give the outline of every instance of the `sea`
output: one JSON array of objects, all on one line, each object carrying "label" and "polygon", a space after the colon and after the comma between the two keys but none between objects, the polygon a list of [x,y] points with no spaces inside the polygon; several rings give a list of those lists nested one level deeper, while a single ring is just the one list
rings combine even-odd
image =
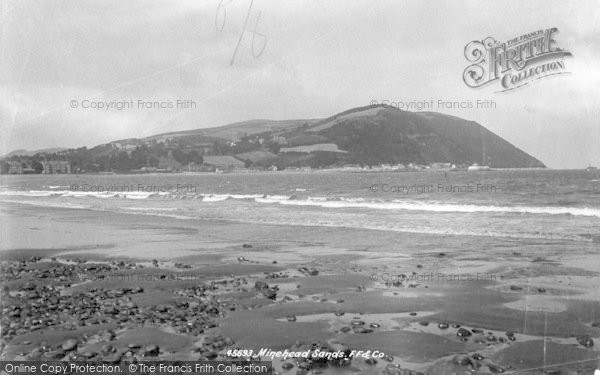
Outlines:
[{"label": "sea", "polygon": [[94,175],[20,175],[0,176],[0,203],[14,203],[40,207],[115,212],[133,215],[150,215],[185,220],[202,220],[296,226],[312,226],[366,229],[409,233],[566,241],[575,246],[577,242],[600,245],[600,175],[596,172],[577,170],[494,170],[474,172],[462,171],[377,172],[331,171],[236,173]]}]

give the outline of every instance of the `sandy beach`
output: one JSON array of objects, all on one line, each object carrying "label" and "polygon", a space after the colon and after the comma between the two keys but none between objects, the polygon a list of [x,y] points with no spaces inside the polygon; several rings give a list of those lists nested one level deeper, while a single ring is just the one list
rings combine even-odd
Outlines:
[{"label": "sandy beach", "polygon": [[473,238],[480,246],[464,245],[465,237],[429,236],[368,230],[213,222],[73,209],[43,208],[19,204],[5,204],[2,209],[2,359],[99,359],[111,362],[149,359],[227,359],[227,350],[299,350],[340,348],[384,353],[381,358],[356,357],[333,361],[272,359],[278,373],[305,373],[316,368],[323,373],[353,372],[394,374],[415,373],[440,374],[477,373],[547,373],[551,370],[582,373],[599,366],[600,306],[596,243],[585,246],[563,243],[560,251],[548,252],[549,243],[532,240],[525,246],[509,239]]}]

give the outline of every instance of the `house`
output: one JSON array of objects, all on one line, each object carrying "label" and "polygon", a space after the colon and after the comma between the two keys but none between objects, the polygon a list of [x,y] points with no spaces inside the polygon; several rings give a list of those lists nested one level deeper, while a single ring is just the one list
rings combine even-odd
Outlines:
[{"label": "house", "polygon": [[225,170],[231,170],[242,169],[245,167],[245,163],[237,159],[232,156],[204,156],[203,159],[204,164],[208,165],[213,166],[218,169]]},{"label": "house", "polygon": [[51,161],[41,161],[43,168],[42,174],[71,174],[71,165],[69,161],[49,160]]},{"label": "house", "polygon": [[21,162],[17,161],[7,161],[8,167],[8,174],[23,174],[23,167]]}]

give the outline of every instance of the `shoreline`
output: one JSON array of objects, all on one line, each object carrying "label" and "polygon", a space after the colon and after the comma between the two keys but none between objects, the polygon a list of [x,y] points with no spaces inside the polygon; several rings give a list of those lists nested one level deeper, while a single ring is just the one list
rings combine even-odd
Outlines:
[{"label": "shoreline", "polygon": [[[550,251],[545,247],[536,251],[537,241],[527,244],[506,239],[486,239],[488,250],[464,249],[461,244],[469,238],[360,231],[339,228],[278,226],[274,232],[271,225],[205,222],[77,210],[31,207],[2,209],[2,221],[12,223],[12,228],[3,232],[14,251],[0,251],[2,267],[24,267],[18,273],[5,272],[3,306],[13,310],[22,305],[19,296],[54,295],[46,286],[52,286],[68,299],[57,296],[59,305],[82,293],[98,303],[99,321],[57,317],[57,321],[30,331],[26,316],[16,315],[19,328],[5,328],[9,321],[3,320],[3,337],[2,358],[18,358],[21,352],[46,358],[99,358],[107,360],[228,358],[225,351],[235,347],[251,350],[309,350],[315,341],[326,351],[342,346],[354,350],[381,350],[386,358],[345,358],[342,365],[361,371],[393,371],[403,369],[426,373],[445,367],[459,372],[478,366],[489,369],[515,370],[538,363],[540,337],[553,340],[551,351],[558,357],[562,351],[581,361],[580,368],[600,363],[598,346],[587,347],[582,344],[600,337],[596,313],[600,310],[600,296],[592,292],[600,277],[593,267],[593,246]],[[273,363],[277,372],[290,366],[334,373],[340,362],[283,361],[276,358]],[[412,276],[431,272],[452,275],[494,274],[495,279],[429,280]],[[204,301],[214,314],[199,311],[191,301]],[[68,340],[76,340],[76,349],[61,349]],[[193,322],[198,316],[202,322],[188,327],[177,322]],[[120,305],[116,314],[105,306]],[[75,270],[76,282],[70,282],[71,276],[69,269]],[[130,317],[121,316],[122,311],[135,311]],[[574,283],[573,275],[583,275],[581,281]],[[39,314],[33,310],[30,322]],[[561,367],[557,361],[549,367]],[[50,227],[45,220],[54,219]]]}]

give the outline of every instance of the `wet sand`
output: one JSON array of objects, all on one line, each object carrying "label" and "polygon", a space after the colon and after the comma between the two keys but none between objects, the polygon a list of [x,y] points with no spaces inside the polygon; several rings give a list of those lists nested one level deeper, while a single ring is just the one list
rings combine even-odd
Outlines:
[{"label": "wet sand", "polygon": [[600,313],[598,244],[411,234],[338,228],[298,227],[181,220],[159,217],[5,204],[1,209],[2,313],[2,358],[100,359],[113,362],[149,358],[172,359],[226,358],[228,348],[283,350],[342,345],[353,350],[379,350],[387,355],[370,362],[362,358],[332,362],[274,361],[276,370],[285,374],[317,368],[324,373],[351,372],[401,374],[405,370],[432,374],[520,372],[533,374],[553,370],[586,372],[600,367]]}]

